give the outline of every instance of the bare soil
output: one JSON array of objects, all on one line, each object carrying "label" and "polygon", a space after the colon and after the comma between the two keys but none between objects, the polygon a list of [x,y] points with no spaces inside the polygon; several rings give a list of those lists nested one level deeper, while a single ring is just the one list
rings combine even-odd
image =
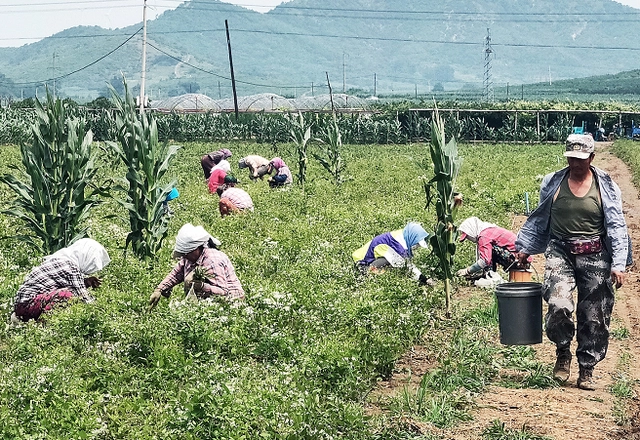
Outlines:
[{"label": "bare soil", "polygon": [[[609,151],[611,143],[597,143],[594,165],[609,172],[622,191],[625,214],[634,247],[634,265],[629,268],[625,285],[617,291],[611,329],[628,329],[629,338],[611,338],[607,358],[597,365],[594,373],[598,386],[597,391],[585,391],[576,387],[578,365],[574,355],[571,378],[564,386],[547,389],[514,389],[491,386],[475,400],[476,404],[472,412],[473,420],[458,425],[453,429],[439,430],[430,425],[416,421],[409,422],[416,431],[446,439],[482,439],[482,432],[496,420],[502,421],[507,429],[520,430],[526,425],[527,432],[559,440],[624,440],[640,439],[640,401],[636,395],[631,399],[626,399],[621,408],[620,401],[610,392],[617,376],[622,373],[633,382],[636,392],[640,381],[640,366],[637,361],[640,351],[640,275],[636,270],[640,256],[640,203],[637,190],[632,183],[631,175],[626,165]],[[414,346],[397,364],[393,376],[387,381],[381,382],[372,394],[373,400],[401,394],[406,387],[416,389],[423,374],[436,366],[435,358],[427,346]],[[555,346],[544,336],[542,344],[535,345],[536,357],[540,362],[552,366],[555,361]],[[475,287],[459,289],[453,300],[462,303],[470,297],[487,293]],[[543,275],[544,258],[540,255],[535,257],[533,264],[538,274]],[[512,230],[517,231],[524,221],[525,217],[515,217]],[[372,411],[376,411],[376,405],[372,403]],[[575,340],[571,350],[575,353]]]}]

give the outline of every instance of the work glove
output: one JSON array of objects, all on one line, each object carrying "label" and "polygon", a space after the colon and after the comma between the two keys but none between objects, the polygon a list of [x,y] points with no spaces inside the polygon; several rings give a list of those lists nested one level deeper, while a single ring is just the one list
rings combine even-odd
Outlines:
[{"label": "work glove", "polygon": [[418,279],[418,285],[420,286],[424,286],[429,284],[429,281],[424,274],[420,274],[419,278]]},{"label": "work glove", "polygon": [[456,272],[456,276],[461,277],[465,277],[470,274],[468,268],[463,268],[465,269],[461,269]]},{"label": "work glove", "polygon": [[160,300],[162,296],[162,292],[156,288],[150,297],[148,310],[150,311],[157,305]]}]

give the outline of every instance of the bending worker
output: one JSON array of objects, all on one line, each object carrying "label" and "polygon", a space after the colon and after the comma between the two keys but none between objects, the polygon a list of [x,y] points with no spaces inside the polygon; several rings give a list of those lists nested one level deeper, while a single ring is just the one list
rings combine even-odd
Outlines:
[{"label": "bending worker", "polygon": [[412,278],[418,281],[420,285],[430,284],[430,281],[423,275],[419,269],[410,262],[416,249],[429,247],[427,242],[429,235],[420,224],[414,222],[410,222],[402,229],[381,234],[377,236],[357,250],[352,255],[358,269],[363,273],[367,271],[379,272],[382,268],[390,266],[397,268],[406,267],[412,272]]},{"label": "bending worker", "polygon": [[496,271],[498,264],[506,271],[516,260],[516,249],[515,245],[516,237],[515,233],[491,223],[485,222],[476,217],[469,217],[462,222],[458,228],[461,233],[459,239],[460,242],[468,240],[476,244],[476,248],[477,260],[470,266],[460,270],[456,274],[457,276],[471,278],[478,278],[483,276],[485,271]]},{"label": "bending worker", "polygon": [[94,298],[88,291],[88,287],[95,288],[101,286],[101,280],[94,276],[87,276],[101,270],[109,264],[110,258],[104,247],[93,239],[83,238],[45,258],[43,263],[32,270],[26,277],[18,291],[15,298],[13,321],[15,317],[23,321],[31,319],[38,320],[44,312],[48,312],[57,306],[63,305],[73,298],[77,298],[88,303],[93,302]]},{"label": "bending worker", "polygon": [[150,310],[157,305],[162,296],[168,298],[171,294],[173,287],[183,282],[185,294],[189,293],[193,287],[193,292],[198,299],[202,299],[217,296],[230,300],[240,299],[244,298],[244,291],[237,277],[233,266],[227,255],[218,249],[220,242],[214,238],[201,226],[195,226],[189,223],[179,229],[173,254],[174,258],[179,258],[179,262],[175,267],[156,288],[150,298],[149,302]]},{"label": "bending worker", "polygon": [[[556,361],[553,372],[555,378],[564,383],[569,379],[572,355],[571,343],[575,335],[577,340],[576,354],[579,370],[577,385],[581,389],[592,390],[596,387],[593,375],[594,366],[606,357],[609,339],[609,326],[614,303],[614,284],[617,289],[624,284],[628,247],[627,227],[623,213],[621,192],[618,186],[606,172],[591,165],[594,155],[595,144],[592,136],[571,134],[567,139],[565,151],[568,167],[545,176],[541,184],[539,205],[530,215],[517,236],[518,260],[523,263],[529,255],[545,253],[546,262],[542,295],[548,305],[545,321],[546,335],[556,346]],[[575,311],[577,331],[573,316]]]},{"label": "bending worker", "polygon": [[239,160],[238,165],[239,169],[248,168],[249,172],[249,176],[251,180],[262,179],[264,175],[268,174],[269,168],[269,160],[261,156],[257,155],[249,155]]}]

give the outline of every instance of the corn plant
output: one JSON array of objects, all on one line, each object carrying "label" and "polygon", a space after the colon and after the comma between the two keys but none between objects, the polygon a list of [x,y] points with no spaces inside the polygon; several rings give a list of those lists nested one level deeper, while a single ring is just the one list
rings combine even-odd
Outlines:
[{"label": "corn plant", "polygon": [[308,159],[307,156],[307,144],[311,137],[311,126],[307,126],[303,114],[299,111],[298,121],[293,121],[290,133],[291,140],[294,142],[298,159],[298,169],[297,180],[300,185],[304,186],[306,178],[306,172]]},{"label": "corn plant", "polygon": [[344,169],[344,163],[340,155],[340,151],[342,146],[341,134],[336,115],[334,112],[332,121],[328,125],[322,132],[322,138],[318,139],[322,146],[321,151],[324,155],[312,153],[315,159],[319,161],[322,166],[330,173],[335,184],[340,185],[344,180],[342,173]]},{"label": "corn plant", "polygon": [[427,201],[427,207],[433,203],[436,208],[437,221],[434,233],[430,238],[430,243],[437,257],[445,279],[446,309],[447,318],[450,314],[451,282],[458,232],[454,222],[458,206],[454,190],[455,184],[462,162],[462,158],[458,156],[457,145],[455,137],[445,144],[445,125],[436,110],[433,118],[431,131],[432,137],[429,150],[433,166],[434,177],[424,184]]},{"label": "corn plant", "polygon": [[20,148],[23,169],[11,165],[16,174],[6,174],[0,178],[17,196],[12,205],[5,213],[14,216],[23,222],[33,235],[19,235],[15,236],[44,253],[51,253],[70,244],[87,235],[86,221],[92,208],[100,203],[99,195],[104,193],[105,188],[96,186],[95,182],[98,169],[94,162],[92,143],[93,138],[91,130],[87,130],[83,121],[69,116],[67,106],[59,99],[54,99],[51,93],[47,91],[46,103],[35,100],[37,119],[31,126],[33,140],[30,147],[23,143]]},{"label": "corn plant", "polygon": [[123,99],[111,86],[112,98],[117,109],[115,124],[118,143],[108,142],[127,168],[126,177],[114,188],[126,194],[126,199],[117,201],[128,211],[131,231],[127,236],[125,250],[130,246],[134,254],[141,259],[147,259],[155,257],[168,233],[169,214],[164,205],[168,194],[176,184],[175,180],[169,183],[163,183],[163,179],[173,158],[180,147],[175,145],[171,146],[159,143],[157,126],[155,118],[145,113],[138,114],[134,100],[125,81],[125,95]]}]

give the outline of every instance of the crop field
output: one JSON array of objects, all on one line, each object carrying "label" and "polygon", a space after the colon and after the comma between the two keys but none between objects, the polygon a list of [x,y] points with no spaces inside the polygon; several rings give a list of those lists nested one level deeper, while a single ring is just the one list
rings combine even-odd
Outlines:
[{"label": "crop field", "polygon": [[[237,143],[183,143],[166,179],[177,179],[180,197],[171,202],[170,234],[156,260],[144,262],[123,251],[129,224],[123,207],[107,200],[91,213],[89,234],[107,248],[113,262],[99,275],[104,279],[93,304],[75,303],[50,315],[44,325],[32,323],[3,330],[0,340],[0,439],[403,439],[414,438],[406,419],[415,418],[443,428],[466,419],[475,394],[500,379],[500,365],[529,372],[516,386],[547,386],[548,371],[530,361],[530,348],[499,346],[495,302],[489,293],[479,292],[471,307],[459,308],[454,294],[452,319],[445,319],[443,282],[424,289],[403,274],[392,271],[365,277],[356,277],[350,253],[379,233],[402,228],[410,220],[421,222],[429,232],[436,218],[434,210],[425,210],[424,178],[431,179],[427,144],[377,145],[344,145],[341,154],[346,165],[343,184],[337,186],[316,160],[310,160],[305,188],[270,189],[265,181],[250,182],[245,170],[238,170],[237,160],[248,154],[283,157],[295,174],[297,166],[293,144]],[[465,197],[457,222],[473,214],[510,229],[512,216],[526,211],[525,194],[534,208],[541,176],[564,165],[560,145],[476,145],[459,145],[464,161],[456,189]],[[200,224],[221,241],[247,294],[244,303],[184,303],[181,285],[150,314],[147,310],[148,296],[176,262],[170,258],[176,232],[185,223]],[[379,410],[370,411],[370,393],[379,379],[391,376],[396,360],[424,335],[437,354],[434,370],[424,378],[419,390],[378,404]],[[232,171],[255,202],[254,213],[221,218],[217,208],[218,196],[209,194],[200,169],[200,156],[220,148],[230,148]],[[0,314],[9,316],[15,291],[32,268],[44,257],[12,237],[23,228],[14,218],[0,214]],[[126,171],[106,149],[99,154],[100,179],[123,178]],[[414,261],[427,275],[441,281],[434,256],[422,249]],[[9,165],[21,163],[17,146],[3,146],[0,174],[9,172]],[[473,259],[476,251],[466,242],[456,254],[456,270]],[[14,195],[3,185],[0,189],[0,200],[4,208]]]}]

